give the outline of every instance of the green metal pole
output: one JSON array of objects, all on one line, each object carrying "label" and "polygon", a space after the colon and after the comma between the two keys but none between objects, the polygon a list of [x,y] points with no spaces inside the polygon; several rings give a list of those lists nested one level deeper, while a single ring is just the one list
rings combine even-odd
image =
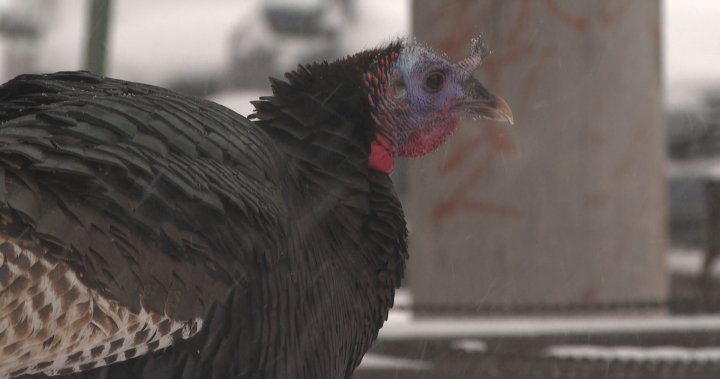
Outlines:
[{"label": "green metal pole", "polygon": [[88,24],[88,34],[86,50],[86,69],[97,74],[105,74],[108,39],[108,33],[111,16],[111,0],[91,0],[90,4]]}]

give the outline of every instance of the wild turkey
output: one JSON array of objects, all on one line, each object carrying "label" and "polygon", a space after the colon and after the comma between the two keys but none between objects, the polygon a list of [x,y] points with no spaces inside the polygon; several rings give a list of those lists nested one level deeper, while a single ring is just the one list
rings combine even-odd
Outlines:
[{"label": "wild turkey", "polygon": [[413,41],[396,41],[381,48],[364,51],[337,61],[308,64],[286,74],[286,81],[271,79],[273,95],[254,102],[256,110],[249,120],[217,104],[148,85],[106,78],[83,71],[19,76],[0,87],[0,351],[0,378],[30,374],[90,378],[349,378],[385,321],[407,259],[405,218],[389,177],[395,157],[416,157],[432,151],[450,135],[463,115],[513,121],[506,102],[488,92],[471,74],[480,63],[483,48],[476,42],[469,57],[455,64]]}]

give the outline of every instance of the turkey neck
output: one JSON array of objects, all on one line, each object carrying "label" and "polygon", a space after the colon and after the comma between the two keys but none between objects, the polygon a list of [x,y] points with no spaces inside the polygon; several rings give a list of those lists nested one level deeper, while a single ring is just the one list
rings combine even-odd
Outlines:
[{"label": "turkey neck", "polygon": [[[405,258],[405,224],[401,209],[388,175],[368,168],[368,159],[372,144],[380,131],[373,121],[364,75],[380,59],[398,52],[401,46],[398,42],[384,49],[370,50],[330,63],[325,62],[302,66],[286,74],[287,82],[271,78],[273,95],[254,102],[257,112],[249,117],[273,139],[284,154],[281,161],[288,173],[285,180],[291,181],[286,188],[298,188],[303,198],[291,200],[290,204],[304,204],[304,210],[297,210],[296,217],[302,221],[297,224],[309,229],[300,233],[304,235],[317,228],[325,220],[332,220],[331,229],[341,228],[346,240],[353,240],[355,247],[364,247],[369,243],[361,240],[377,233],[384,235],[388,232],[393,233],[391,239],[403,241],[402,251],[368,252],[352,248],[352,254],[367,254],[365,258],[377,271],[389,262]],[[400,215],[402,231],[381,231],[367,230],[370,219],[389,213]],[[373,198],[388,200],[383,202],[373,202]],[[402,276],[401,270],[396,276]]]},{"label": "turkey neck", "polygon": [[368,165],[371,144],[381,130],[374,122],[368,89],[365,83],[365,75],[384,57],[399,53],[400,43],[392,44],[388,48],[367,51],[330,63],[324,62],[301,66],[285,74],[287,82],[271,78],[273,95],[254,102],[256,113],[250,116],[264,130],[274,138],[280,148],[289,156],[299,161],[309,173],[329,176],[343,184],[367,189]]},{"label": "turkey neck", "polygon": [[[368,168],[370,146],[376,134],[370,114],[371,110],[361,81],[364,70],[384,51],[373,51],[330,64],[320,63],[301,67],[287,75],[287,82],[272,79],[273,95],[254,103],[256,110],[253,121],[273,139],[284,155],[280,160],[286,171],[284,188],[297,189],[284,194],[293,219],[289,250],[302,253],[287,258],[289,275],[284,276],[288,290],[299,298],[296,309],[305,319],[303,323],[324,323],[327,335],[305,336],[301,322],[295,332],[301,353],[319,357],[339,356],[332,373],[326,377],[348,377],[375,338],[393,302],[394,291],[403,275],[407,252],[405,223],[401,207],[388,175]],[[310,266],[310,272],[300,272],[296,268]],[[302,373],[303,367],[294,367],[288,370]]]}]

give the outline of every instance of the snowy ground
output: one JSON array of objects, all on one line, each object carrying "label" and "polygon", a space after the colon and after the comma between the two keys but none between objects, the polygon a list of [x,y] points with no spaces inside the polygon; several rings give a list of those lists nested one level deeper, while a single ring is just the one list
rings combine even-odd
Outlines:
[{"label": "snowy ground", "polygon": [[641,361],[652,362],[699,362],[716,361],[720,360],[720,348],[684,348],[672,346],[647,347],[633,346],[606,346],[584,345],[557,345],[546,348],[546,355],[550,357],[561,358],[588,359],[620,361],[632,361],[637,362]]},{"label": "snowy ground", "polygon": [[360,367],[361,371],[387,371],[402,374],[402,378],[413,377],[412,371],[422,370],[431,377],[442,377],[442,367],[447,368],[447,361],[469,367],[490,361],[521,358],[539,366],[555,363],[541,359],[569,359],[590,364],[594,362],[625,362],[648,364],[641,370],[647,370],[659,364],[720,364],[720,350],[712,338],[720,333],[720,316],[627,316],[581,317],[526,317],[389,321],[380,333],[376,351],[368,355]]},{"label": "snowy ground", "polygon": [[564,317],[514,317],[463,319],[432,319],[396,322],[388,322],[381,332],[379,338],[383,340],[433,339],[464,338],[531,337],[559,335],[568,336],[586,336],[604,334],[625,334],[639,336],[646,333],[707,331],[716,333],[720,332],[720,316],[716,315],[688,316],[640,315],[638,316],[586,316]]},{"label": "snowy ground", "polygon": [[[508,346],[503,341],[519,344],[526,340],[530,345],[537,345],[539,340],[549,342],[536,353],[538,357],[565,359],[584,359],[590,361],[634,362],[686,364],[713,362],[720,363],[720,348],[713,346],[686,346],[687,340],[676,340],[666,336],[662,345],[648,345],[656,336],[715,335],[720,334],[720,315],[673,316],[664,314],[639,314],[526,317],[492,317],[415,319],[410,311],[391,310],[389,320],[381,330],[379,336],[379,343],[400,343],[406,346],[423,346],[435,343],[454,351],[461,351],[485,359],[492,357],[497,346]],[[437,363],[431,359],[409,359],[377,354],[371,354],[363,363],[361,370],[395,370],[401,372],[419,370],[433,370]],[[670,275],[696,277],[700,272],[704,256],[700,249],[674,249],[669,253],[668,268]],[[621,343],[596,345],[584,343],[552,343],[551,341],[567,341],[602,340],[609,337],[614,341],[625,341]],[[412,296],[407,291],[399,291],[396,304],[406,309],[412,305]],[[720,277],[720,268],[716,265],[712,273]],[[414,349],[408,348],[408,354],[413,354]],[[642,340],[645,344],[634,345]]]}]

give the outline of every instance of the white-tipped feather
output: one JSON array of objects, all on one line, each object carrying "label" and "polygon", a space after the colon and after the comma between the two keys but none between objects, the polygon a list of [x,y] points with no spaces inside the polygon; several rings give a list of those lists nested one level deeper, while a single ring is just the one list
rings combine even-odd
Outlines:
[{"label": "white-tipped feather", "polygon": [[169,346],[178,339],[188,339],[202,328],[202,319],[184,320],[174,320],[165,315],[148,312],[141,308],[140,313],[132,313],[128,308],[102,296],[96,291],[84,285],[73,270],[63,262],[52,262],[46,259],[43,252],[26,249],[1,236],[0,243],[11,247],[8,254],[0,252],[0,269],[4,266],[10,276],[4,285],[0,284],[0,328],[3,332],[0,341],[0,379],[10,378],[24,374],[43,373],[49,375],[69,373],[121,361]]}]

